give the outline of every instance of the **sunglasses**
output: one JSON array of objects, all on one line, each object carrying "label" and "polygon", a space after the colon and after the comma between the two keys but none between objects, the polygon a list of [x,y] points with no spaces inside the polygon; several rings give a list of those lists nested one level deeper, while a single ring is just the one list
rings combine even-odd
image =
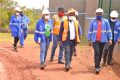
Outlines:
[{"label": "sunglasses", "polygon": [[110,18],[114,20],[117,18]]},{"label": "sunglasses", "polygon": [[97,13],[96,15],[103,15],[101,13]]}]

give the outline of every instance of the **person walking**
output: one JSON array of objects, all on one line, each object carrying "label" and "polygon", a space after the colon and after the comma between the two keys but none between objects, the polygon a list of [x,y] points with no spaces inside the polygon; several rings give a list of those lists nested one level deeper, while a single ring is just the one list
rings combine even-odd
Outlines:
[{"label": "person walking", "polygon": [[80,31],[79,24],[77,20],[75,18],[75,9],[71,8],[70,8],[67,13],[67,19],[64,20],[61,24],[59,37],[60,41],[62,41],[63,46],[65,50],[65,70],[68,71],[70,70],[68,69],[71,69],[70,65],[71,63],[74,50],[76,43],[77,45],[80,41],[80,34],[81,36]]},{"label": "person walking", "polygon": [[38,20],[37,25],[36,23],[36,28],[35,32],[34,37],[35,42],[40,45],[40,63],[41,69],[44,69],[46,65],[46,59],[47,53],[50,43],[52,39],[52,33],[51,35],[53,25],[52,24],[52,20],[50,18],[50,13],[48,9],[44,9],[42,12],[42,18]]},{"label": "person walking", "polygon": [[105,66],[106,62],[106,60],[108,65],[113,65],[112,58],[113,52],[116,42],[118,42],[119,44],[120,40],[120,21],[118,19],[118,12],[114,10],[113,10],[110,15],[110,19],[109,22],[112,32],[113,40],[112,41],[112,45],[109,45],[109,43],[106,43],[105,45],[103,57],[103,66]]},{"label": "person walking", "polygon": [[29,27],[28,27],[30,23],[30,19],[24,14],[22,10],[20,10],[20,14],[23,25],[22,26],[22,33],[20,39],[20,44],[23,49],[24,45],[24,40],[27,38],[28,30]]},{"label": "person walking", "polygon": [[59,37],[60,27],[61,22],[65,19],[64,15],[65,13],[65,9],[61,7],[58,8],[58,13],[53,16],[53,44],[51,52],[50,61],[51,62],[52,62],[55,54],[55,50],[56,50],[58,43],[59,45],[59,52],[58,63],[60,64],[64,64],[63,60],[62,62],[63,53],[63,49],[64,51],[62,43],[59,41]]},{"label": "person walking", "polygon": [[94,58],[95,66],[96,74],[99,74],[100,68],[100,64],[103,52],[103,49],[106,42],[109,42],[110,46],[112,43],[112,34],[110,26],[108,20],[103,18],[104,17],[102,17],[104,12],[103,11],[101,8],[98,8],[96,11],[96,18],[92,20],[92,22],[90,24],[87,37],[88,39],[88,44],[90,47],[93,43],[94,54]]},{"label": "person walking", "polygon": [[21,25],[22,26],[21,16],[19,15],[20,11],[20,8],[18,7],[17,6],[14,10],[14,14],[11,16],[9,28],[11,29],[12,36],[14,37],[14,42],[13,46],[15,51],[18,52],[17,48],[17,44],[21,36],[22,29]]}]

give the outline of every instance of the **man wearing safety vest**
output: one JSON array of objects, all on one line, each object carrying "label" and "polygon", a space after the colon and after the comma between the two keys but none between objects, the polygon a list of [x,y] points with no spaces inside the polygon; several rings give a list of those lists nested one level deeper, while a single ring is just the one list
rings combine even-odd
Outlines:
[{"label": "man wearing safety vest", "polygon": [[59,9],[58,7],[58,13],[53,16],[53,44],[51,52],[50,61],[51,62],[52,62],[55,54],[55,50],[56,50],[58,43],[59,45],[59,52],[58,63],[60,64],[64,64],[64,62],[62,62],[63,52],[63,46],[59,40],[59,36],[60,26],[61,22],[65,19],[64,14],[65,11],[64,8],[60,7]]},{"label": "man wearing safety vest", "polygon": [[22,30],[22,24],[21,17],[19,13],[20,13],[20,9],[21,8],[17,7],[13,10],[15,11],[10,20],[10,24],[9,27],[11,30],[12,35],[14,38],[14,42],[13,46],[15,51],[18,52],[17,48],[17,44],[21,36]]},{"label": "man wearing safety vest", "polygon": [[118,42],[119,44],[120,40],[120,21],[116,18],[118,18],[118,12],[114,10],[114,11],[111,12],[110,16],[110,20],[109,21],[112,32],[112,38],[113,36],[112,45],[109,45],[109,43],[106,43],[105,45],[103,59],[103,67],[106,63],[106,60],[108,65],[113,65],[112,58],[113,52],[116,42]]},{"label": "man wearing safety vest", "polygon": [[90,47],[93,43],[94,53],[94,58],[95,66],[96,74],[99,74],[100,68],[100,64],[103,53],[103,50],[105,43],[109,42],[110,46],[112,43],[112,34],[111,29],[109,23],[107,19],[102,18],[103,13],[104,13],[102,9],[100,8],[99,7],[96,11],[96,18],[92,20],[91,24],[90,25],[87,37],[88,39],[88,44]]},{"label": "man wearing safety vest", "polygon": [[34,37],[35,42],[40,45],[40,59],[41,63],[40,61],[41,69],[44,69],[46,65],[46,59],[47,53],[49,46],[50,43],[52,39],[52,31],[51,33],[52,29],[52,26],[53,28],[52,22],[50,18],[50,13],[48,9],[44,9],[42,12],[42,18],[40,19],[39,20],[37,23],[35,32]]},{"label": "man wearing safety vest", "polygon": [[76,44],[80,42],[80,35],[81,37],[80,31],[81,31],[79,26],[79,22],[75,19],[75,9],[71,8],[68,10],[67,16],[67,20],[66,18],[61,24],[59,38],[60,36],[60,41],[62,41],[63,46],[65,50],[65,70],[68,71],[70,71],[68,70],[72,68],[70,66],[72,59],[71,61],[73,53],[73,52]]}]

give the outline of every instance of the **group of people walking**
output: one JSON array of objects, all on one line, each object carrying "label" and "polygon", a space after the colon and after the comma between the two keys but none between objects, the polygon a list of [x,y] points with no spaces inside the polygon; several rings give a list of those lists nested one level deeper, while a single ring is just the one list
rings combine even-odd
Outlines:
[{"label": "group of people walking", "polygon": [[23,49],[24,45],[24,40],[26,39],[28,32],[28,26],[30,22],[29,18],[27,17],[19,7],[16,7],[14,10],[14,14],[11,16],[9,28],[10,28],[12,35],[14,38],[14,42],[13,46],[15,51],[18,52],[17,45],[17,44],[20,39],[20,45]]},{"label": "group of people walking", "polygon": [[[75,53],[76,49],[75,46],[80,43],[80,41],[82,34],[82,30],[80,24],[78,20],[78,16],[79,16],[78,12],[73,8],[68,9],[68,11],[61,7],[60,8],[59,6],[58,11],[53,17],[54,18],[50,18],[50,13],[48,9],[43,9],[42,14],[42,18],[39,19],[36,25],[36,27],[34,35],[34,40],[40,47],[40,68],[43,70],[46,66],[46,58],[48,49],[51,41],[53,41],[53,43],[50,56],[50,62],[52,62],[54,61],[54,57],[57,46],[59,45],[59,51],[58,62],[59,64],[65,64],[65,71],[69,71],[71,68],[71,64],[73,53]],[[96,74],[99,74],[100,68],[100,64],[102,56],[103,54],[103,66],[106,65],[106,61],[108,65],[113,65],[112,60],[112,56],[115,44],[116,44],[116,42],[120,43],[120,22],[118,19],[118,12],[114,10],[115,11],[112,11],[110,15],[110,19],[108,20],[104,18],[103,17],[104,11],[100,8],[99,7],[96,11],[96,18],[91,21],[89,28],[87,37],[89,46],[93,46],[94,52],[94,56],[95,68]],[[20,38],[20,42],[21,46],[24,46],[24,39],[26,38],[28,30],[28,26],[30,22],[27,16],[25,16],[21,10],[17,8],[15,8],[15,13],[11,18],[10,23],[10,27],[12,34],[12,35],[14,38],[14,43],[13,45],[16,52],[17,50],[17,43]],[[63,53],[65,58],[65,63],[64,63],[63,58]]]},{"label": "group of people walking", "polygon": [[53,39],[53,44],[51,52],[50,61],[51,62],[53,62],[56,48],[57,48],[57,45],[59,45],[59,52],[58,63],[60,64],[64,64],[63,59],[63,52],[65,52],[65,68],[66,72],[67,70],[68,72],[71,67],[70,66],[72,60],[72,56],[75,49],[75,47],[80,41],[80,37],[82,34],[82,30],[78,20],[76,19],[75,14],[77,11],[75,9],[71,8],[68,10],[67,15],[66,17],[65,14],[65,9],[61,7],[59,8],[58,9],[58,13],[53,16],[53,19],[50,19],[50,13],[48,9],[44,9],[42,12],[42,17],[38,22],[36,26],[35,34],[34,36],[35,42],[39,44],[40,46],[40,57],[41,65],[41,69],[44,69],[46,65],[46,59],[48,48],[51,40],[52,41]]}]

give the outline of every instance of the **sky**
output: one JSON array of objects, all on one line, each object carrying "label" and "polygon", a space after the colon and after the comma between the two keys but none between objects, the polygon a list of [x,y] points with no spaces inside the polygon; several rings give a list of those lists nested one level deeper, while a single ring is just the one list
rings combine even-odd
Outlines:
[{"label": "sky", "polygon": [[13,0],[16,1],[21,5],[19,6],[27,6],[25,7],[29,8],[42,9],[44,4],[45,6],[45,8],[49,8],[49,0]]}]

